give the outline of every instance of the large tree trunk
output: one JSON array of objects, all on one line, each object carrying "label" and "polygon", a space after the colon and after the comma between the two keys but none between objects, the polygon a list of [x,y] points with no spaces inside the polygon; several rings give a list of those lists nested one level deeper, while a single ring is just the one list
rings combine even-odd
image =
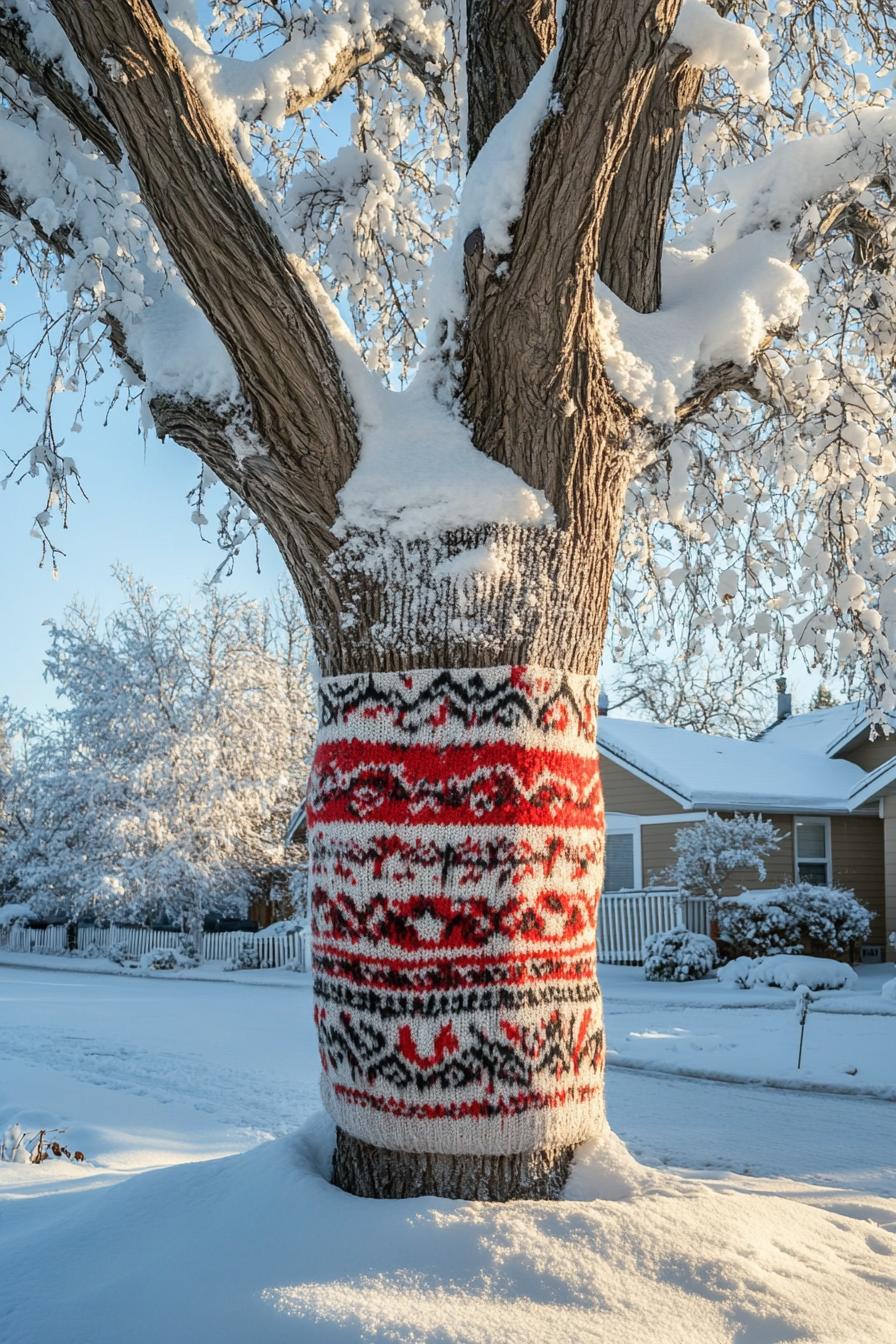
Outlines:
[{"label": "large tree trunk", "polygon": [[623,472],[600,482],[588,531],[491,526],[403,542],[384,534],[351,535],[332,558],[327,605],[314,614],[322,670],[320,733],[308,797],[315,1016],[321,1049],[323,1098],[339,1129],[333,1180],[351,1193],[373,1197],[550,1198],[561,1193],[576,1145],[603,1129],[603,1030],[595,951],[597,904],[603,865],[603,814],[597,769],[595,685],[623,493]]},{"label": "large tree trunk", "polygon": [[[465,319],[446,328],[446,374],[476,447],[546,494],[558,520],[556,530],[494,526],[422,539],[334,534],[339,492],[357,460],[358,421],[330,335],[301,267],[287,255],[227,137],[205,107],[151,0],[52,0],[51,7],[92,80],[97,106],[116,132],[164,244],[235,365],[252,434],[197,405],[156,397],[151,406],[160,429],[187,444],[258,513],[277,543],[309,611],[323,675],[321,733],[309,789],[315,993],[325,1101],[340,1130],[334,1178],[355,1193],[472,1195],[496,1199],[557,1193],[576,1144],[602,1128],[603,1041],[594,942],[603,830],[595,747],[595,688],[625,486],[634,469],[633,418],[608,383],[598,342],[593,279],[601,263],[634,305],[648,309],[657,302],[659,245],[684,115],[698,85],[666,49],[681,0],[567,0],[550,104],[530,146],[528,178],[509,253],[497,256],[487,232],[474,227],[464,241]],[[525,89],[557,36],[554,0],[469,0],[467,34],[469,145],[473,158]],[[109,145],[78,97],[76,123],[111,163],[119,146]],[[347,52],[350,74],[396,39],[388,34]],[[628,265],[629,233],[638,233],[637,266]],[[58,79],[46,92],[60,106]]]}]

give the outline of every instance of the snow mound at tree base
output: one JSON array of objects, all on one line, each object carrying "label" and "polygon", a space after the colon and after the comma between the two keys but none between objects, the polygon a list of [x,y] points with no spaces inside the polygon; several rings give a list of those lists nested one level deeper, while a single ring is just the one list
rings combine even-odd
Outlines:
[{"label": "snow mound at tree base", "polygon": [[651,1339],[667,1344],[884,1343],[892,1327],[892,1293],[896,1285],[896,1209],[886,1201],[768,1181],[728,1180],[716,1184],[640,1166],[613,1135],[583,1151],[563,1202],[496,1206],[435,1200],[361,1201],[332,1188],[326,1178],[333,1136],[329,1124],[319,1117],[297,1134],[232,1158],[178,1166],[132,1178],[104,1190],[24,1200],[0,1220],[0,1314],[4,1338],[20,1344],[188,1344],[266,1344],[374,1340],[477,1344],[501,1341],[625,1344]]}]

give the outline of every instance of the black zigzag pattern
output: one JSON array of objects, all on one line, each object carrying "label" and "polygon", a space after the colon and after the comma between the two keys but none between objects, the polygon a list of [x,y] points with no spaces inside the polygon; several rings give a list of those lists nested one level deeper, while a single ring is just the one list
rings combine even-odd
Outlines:
[{"label": "black zigzag pattern", "polygon": [[325,1004],[332,1010],[346,1010],[370,1014],[385,1022],[418,1019],[440,1020],[466,1013],[511,1013],[530,1010],[562,1008],[594,1003],[600,992],[596,981],[582,981],[559,986],[553,982],[548,986],[495,987],[413,995],[364,989],[327,979],[315,978],[314,993],[318,1002]]},{"label": "black zigzag pattern", "polygon": [[562,1079],[572,1080],[578,1075],[580,1061],[592,1070],[602,1056],[604,1035],[596,1015],[595,1024],[582,1031],[582,1019],[578,1014],[567,1018],[556,1012],[535,1032],[522,1029],[516,1042],[486,1032],[476,1023],[467,1023],[464,1035],[467,1044],[431,1061],[415,1061],[391,1044],[390,1037],[379,1027],[347,1012],[333,1020],[321,1014],[317,1023],[320,1047],[337,1076],[344,1077],[346,1069],[354,1085],[386,1084],[399,1091],[413,1087],[418,1094],[450,1092],[474,1086],[488,1093],[511,1087],[537,1090],[541,1082],[554,1089]]},{"label": "black zigzag pattern", "polygon": [[583,735],[594,735],[595,706],[591,689],[575,691],[563,674],[552,674],[553,688],[542,696],[535,696],[505,678],[493,686],[481,674],[466,672],[461,676],[445,669],[430,680],[414,677],[410,686],[399,684],[400,678],[387,680],[376,673],[329,680],[321,687],[319,699],[322,728],[340,724],[359,711],[383,709],[389,712],[397,729],[411,739],[440,712],[463,724],[491,725],[514,731],[522,725],[545,730],[551,728],[558,706],[566,709],[571,724]]}]

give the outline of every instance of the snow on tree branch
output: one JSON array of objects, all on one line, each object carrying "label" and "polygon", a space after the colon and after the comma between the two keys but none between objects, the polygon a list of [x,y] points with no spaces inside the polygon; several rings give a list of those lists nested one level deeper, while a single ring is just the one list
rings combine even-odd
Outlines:
[{"label": "snow on tree branch", "polygon": [[603,347],[610,375],[621,394],[657,424],[673,422],[701,375],[729,362],[749,371],[757,354],[777,335],[795,330],[812,289],[796,267],[808,258],[845,211],[874,184],[888,186],[891,154],[896,134],[896,112],[867,107],[853,113],[842,131],[777,144],[762,159],[724,169],[712,181],[713,194],[726,204],[694,219],[679,246],[668,246],[664,255],[664,299],[658,312],[644,315],[630,310],[597,282]]},{"label": "snow on tree branch", "polygon": [[445,60],[445,11],[437,4],[425,9],[413,0],[341,0],[327,8],[309,6],[285,23],[281,42],[251,59],[237,59],[214,51],[200,23],[193,0],[172,1],[166,7],[169,32],[199,93],[222,127],[232,132],[239,123],[262,119],[273,128],[319,103],[334,99],[365,66],[396,54],[422,84],[437,88],[437,78]]},{"label": "snow on tree branch", "polygon": [[[78,483],[71,437],[86,395],[99,395],[110,333],[128,398],[142,391],[161,432],[178,434],[246,507],[259,512],[298,574],[300,553],[323,557],[338,543],[331,523],[413,530],[499,518],[517,523],[590,518],[606,494],[563,481],[567,463],[604,455],[621,474],[647,468],[631,482],[616,584],[617,637],[630,646],[674,629],[684,652],[707,642],[755,665],[797,653],[848,669],[882,698],[890,694],[896,630],[890,555],[896,550],[893,363],[896,346],[891,76],[896,63],[896,5],[862,0],[740,0],[647,6],[676,34],[643,49],[646,29],[629,33],[631,3],[576,4],[566,13],[595,39],[568,46],[569,87],[551,103],[546,62],[555,20],[527,6],[492,39],[497,11],[487,0],[475,4],[472,75],[482,83],[463,94],[464,30],[460,0],[211,1],[208,5],[122,0],[108,14],[157,16],[156,36],[180,46],[175,94],[189,99],[230,166],[215,182],[244,201],[224,229],[196,223],[194,189],[208,175],[173,154],[150,191],[139,144],[124,151],[124,121],[146,91],[129,73],[108,31],[84,67],[53,12],[86,24],[107,6],[3,0],[0,17],[0,247],[39,296],[36,327],[9,323],[0,375],[16,383],[41,427],[14,474],[34,472],[48,483],[37,534],[45,538]],[[293,360],[307,341],[270,337],[292,305],[300,283],[336,389],[302,403],[314,418],[353,401],[361,444],[346,430],[336,470],[289,393],[267,431],[245,390],[259,390],[244,349],[263,371]],[[623,134],[599,147],[583,110],[620,82],[599,16],[620,24],[641,53]],[[564,240],[590,238],[603,211],[595,257],[608,262],[595,290],[601,348],[594,351],[592,312],[565,288]],[[606,367],[619,391],[619,425],[595,443],[595,396]],[[476,123],[475,150],[493,125],[492,93],[505,116],[464,185],[465,107]],[[289,464],[317,460],[327,501],[294,487]],[[223,282],[199,292],[220,234],[230,248]],[[543,192],[531,161],[533,136],[562,180]],[[192,250],[169,247],[172,214],[190,215]],[[148,146],[167,144],[162,99],[153,106]],[[655,306],[657,257],[665,220],[664,286],[657,312],[631,310]],[[255,284],[269,246],[278,254],[277,279]],[[246,339],[227,341],[248,305],[254,314]],[[757,99],[765,54],[771,93]],[[584,318],[570,341],[569,313]]]},{"label": "snow on tree branch", "polygon": [[683,0],[681,10],[672,33],[671,42],[687,48],[693,65],[703,68],[725,68],[743,95],[763,102],[770,96],[769,59],[756,33],[746,25],[728,21],[716,12],[706,0]]}]

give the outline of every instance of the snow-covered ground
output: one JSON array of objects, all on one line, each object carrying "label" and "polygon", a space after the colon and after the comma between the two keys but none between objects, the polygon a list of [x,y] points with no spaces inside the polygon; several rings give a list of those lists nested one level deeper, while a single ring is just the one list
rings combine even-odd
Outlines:
[{"label": "snow-covered ground", "polygon": [[[426,1200],[365,1205],[331,1189],[323,1176],[328,1136],[319,1119],[309,984],[301,975],[281,984],[100,976],[25,964],[17,967],[0,967],[0,1125],[65,1126],[65,1142],[84,1151],[87,1163],[0,1164],[0,1338],[13,1344],[114,1344],[122,1340],[239,1344],[316,1340],[486,1341],[535,1339],[769,1344],[789,1340],[882,1344],[890,1338],[896,1271],[896,1127],[892,1103],[867,1097],[724,1083],[659,1073],[669,1066],[779,1079],[794,1066],[797,1026],[790,993],[724,991],[713,985],[647,985],[638,971],[604,968],[610,1055],[609,1120],[634,1157],[611,1145],[578,1166],[564,1203],[496,1208]],[[895,1088],[896,1018],[879,995],[882,972],[863,973],[858,994],[818,1002],[809,1018],[804,1072],[809,1081],[839,1080],[842,1060],[859,1061],[846,1083]]]}]

